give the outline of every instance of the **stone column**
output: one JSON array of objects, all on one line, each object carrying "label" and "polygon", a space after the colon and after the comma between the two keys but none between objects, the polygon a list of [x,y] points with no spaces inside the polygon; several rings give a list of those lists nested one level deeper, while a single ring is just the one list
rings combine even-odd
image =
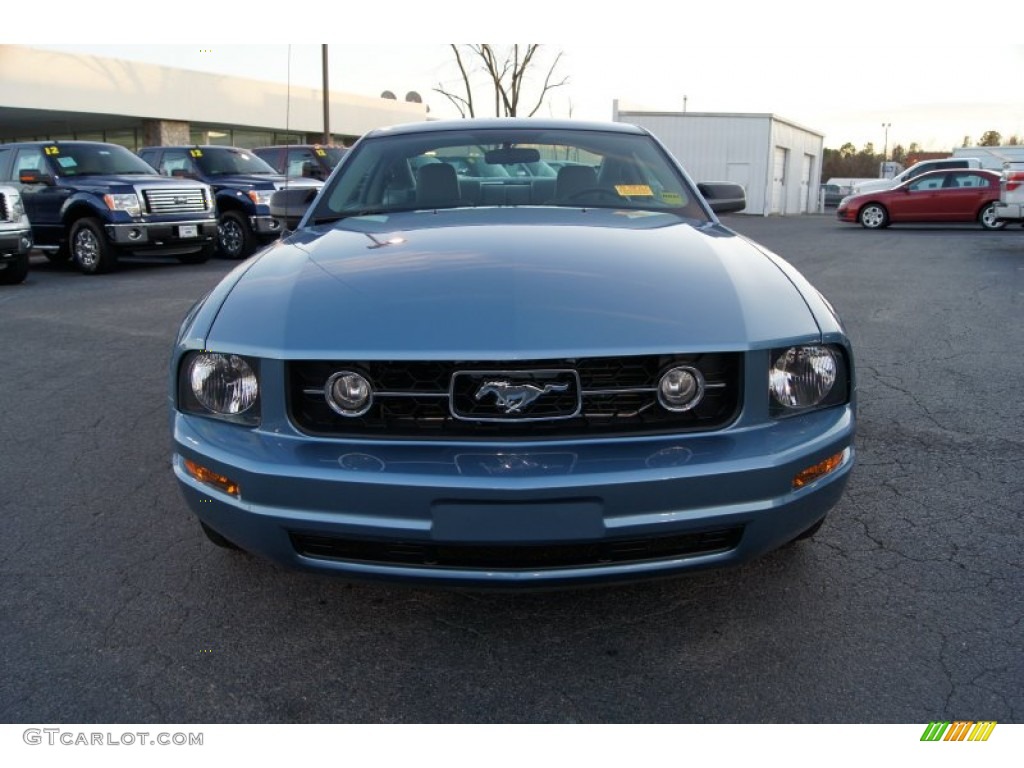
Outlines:
[{"label": "stone column", "polygon": [[190,134],[190,124],[186,122],[165,120],[144,119],[143,124],[143,146],[153,146],[186,145],[191,143]]}]

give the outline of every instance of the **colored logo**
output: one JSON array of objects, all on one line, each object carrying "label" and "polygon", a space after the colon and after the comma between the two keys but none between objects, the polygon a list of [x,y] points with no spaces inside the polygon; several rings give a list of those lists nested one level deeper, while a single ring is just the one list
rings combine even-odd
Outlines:
[{"label": "colored logo", "polygon": [[998,722],[994,721],[956,721],[951,723],[947,722],[930,722],[921,737],[920,741],[987,741]]}]

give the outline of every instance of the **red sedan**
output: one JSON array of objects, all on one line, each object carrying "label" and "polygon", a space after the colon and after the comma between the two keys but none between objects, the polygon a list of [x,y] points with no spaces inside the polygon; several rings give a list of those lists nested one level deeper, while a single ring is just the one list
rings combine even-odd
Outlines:
[{"label": "red sedan", "polygon": [[891,189],[850,196],[841,201],[836,214],[840,221],[860,224],[867,229],[880,229],[894,223],[977,222],[985,229],[1001,229],[1007,223],[996,218],[995,205],[1000,195],[1000,173],[977,169],[939,170],[922,174]]}]

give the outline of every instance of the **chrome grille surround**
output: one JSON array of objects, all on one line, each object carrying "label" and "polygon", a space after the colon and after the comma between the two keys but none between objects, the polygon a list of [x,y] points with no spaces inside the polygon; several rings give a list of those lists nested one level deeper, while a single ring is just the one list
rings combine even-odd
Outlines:
[{"label": "chrome grille surround", "polygon": [[[565,439],[660,434],[721,429],[737,417],[742,400],[743,353],[706,353],[702,354],[517,361],[294,361],[286,365],[288,412],[293,425],[306,434],[331,437],[393,439]],[[334,372],[345,369],[360,372],[373,386],[373,407],[359,418],[342,418],[331,410],[325,398],[324,384]],[[663,372],[677,365],[690,365],[699,370],[706,382],[705,396],[694,409],[683,412],[673,412],[658,404],[658,381]],[[521,408],[507,410],[481,388],[495,379],[508,380],[512,385],[529,383],[542,390],[548,381],[557,385]],[[560,384],[572,380],[572,387],[562,391]]]}]

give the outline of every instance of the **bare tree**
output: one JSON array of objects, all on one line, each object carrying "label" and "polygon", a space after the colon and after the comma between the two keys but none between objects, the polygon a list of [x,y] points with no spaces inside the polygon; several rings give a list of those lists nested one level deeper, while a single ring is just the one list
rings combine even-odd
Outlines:
[{"label": "bare tree", "polygon": [[[550,91],[569,83],[569,77],[554,74],[563,54],[559,52],[545,69],[540,44],[497,46],[490,44],[451,45],[460,75],[460,89],[448,88],[441,82],[434,90],[449,100],[463,117],[476,117],[479,102],[474,96],[475,89],[482,88],[493,96],[494,116],[533,116],[541,107]],[[538,69],[545,73],[535,100],[528,99],[527,93],[531,90],[530,77]],[[526,113],[529,103],[534,105]]]}]

